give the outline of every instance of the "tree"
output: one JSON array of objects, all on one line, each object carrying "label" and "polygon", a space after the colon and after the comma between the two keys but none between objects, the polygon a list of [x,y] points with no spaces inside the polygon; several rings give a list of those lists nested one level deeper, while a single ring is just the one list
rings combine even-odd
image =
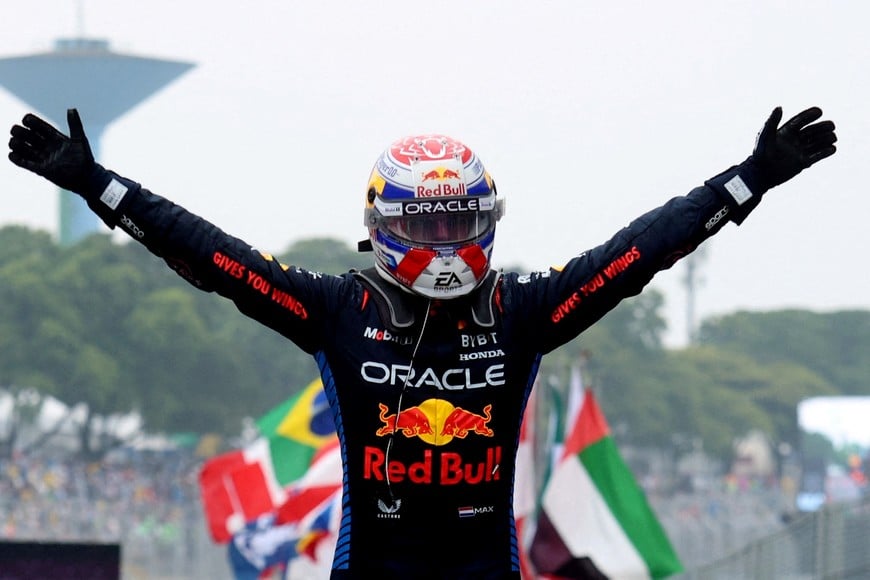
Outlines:
[{"label": "tree", "polygon": [[[277,333],[241,315],[230,301],[196,290],[138,244],[113,242],[109,235],[95,234],[68,248],[59,248],[46,233],[15,226],[0,229],[0,385],[14,393],[34,388],[44,395],[53,394],[70,406],[86,404],[91,418],[139,410],[149,431],[237,434],[245,417],[259,416],[309,383],[318,371],[312,359]],[[742,312],[705,321],[696,346],[672,351],[662,347],[664,296],[652,289],[624,302],[578,338],[544,358],[540,376],[567,382],[569,366],[586,357],[586,380],[598,391],[601,404],[622,442],[645,446],[670,446],[676,438],[703,440],[705,449],[727,459],[733,438],[758,428],[775,441],[795,442],[795,405],[805,397],[830,394],[867,394],[870,369],[870,312],[851,311],[823,314],[794,310],[765,313]],[[285,264],[302,264],[309,270],[335,274],[371,265],[371,258],[330,237],[295,242],[278,258]]]},{"label": "tree", "polygon": [[840,311],[826,314],[790,309],[770,312],[739,312],[706,320],[699,330],[699,342],[746,354],[759,362],[798,361],[824,378],[845,394],[870,394],[870,384],[865,378],[870,375],[870,359],[867,355],[870,338],[870,311]]},{"label": "tree", "polygon": [[352,269],[362,269],[372,266],[371,256],[367,254],[362,254],[350,248],[345,242],[330,238],[312,238],[298,241],[291,245],[281,256],[282,262],[291,265],[301,264],[307,269],[332,274],[338,274],[346,272]]}]

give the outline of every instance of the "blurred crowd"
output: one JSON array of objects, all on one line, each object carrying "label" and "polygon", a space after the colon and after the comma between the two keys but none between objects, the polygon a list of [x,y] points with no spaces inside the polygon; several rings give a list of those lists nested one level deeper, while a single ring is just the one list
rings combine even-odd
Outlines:
[{"label": "blurred crowd", "polygon": [[[126,561],[158,562],[167,567],[189,565],[202,558],[208,542],[196,479],[202,461],[188,453],[151,453],[131,452],[114,456],[108,461],[88,462],[70,457],[62,459],[18,455],[10,459],[0,459],[0,534],[4,539],[67,542],[116,542],[122,544]],[[691,485],[662,494],[648,488],[649,500],[686,566],[707,562],[712,555],[727,553],[783,526],[783,491],[772,481],[740,481],[731,476],[711,479],[704,485]]]},{"label": "blurred crowd", "polygon": [[108,462],[87,462],[71,458],[64,459],[46,458],[19,455],[10,459],[0,459],[0,523],[3,539],[35,539],[48,538],[60,541],[116,541],[130,535],[163,538],[174,542],[189,513],[188,507],[197,503],[196,470],[190,462],[180,455],[161,456],[144,454],[131,454]]},{"label": "blurred crowd", "polygon": [[[126,564],[140,562],[154,571],[160,568],[167,570],[190,566],[202,553],[205,526],[199,499],[197,477],[200,464],[185,453],[152,453],[131,452],[112,456],[111,460],[90,462],[70,456],[63,458],[20,455],[0,459],[0,540],[23,541],[121,544]],[[162,577],[154,572],[143,577]]]}]

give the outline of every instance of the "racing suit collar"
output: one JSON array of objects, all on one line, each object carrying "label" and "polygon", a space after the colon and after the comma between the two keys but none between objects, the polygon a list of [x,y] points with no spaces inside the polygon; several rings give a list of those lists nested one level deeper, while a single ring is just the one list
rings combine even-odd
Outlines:
[{"label": "racing suit collar", "polygon": [[[427,299],[410,293],[383,279],[373,267],[363,270],[354,272],[355,277],[370,291],[382,319],[394,331],[406,330],[414,325],[426,307]],[[490,270],[484,279],[473,292],[466,297],[451,299],[450,303],[459,303],[468,309],[474,323],[480,327],[489,328],[495,325],[495,294],[501,274],[494,270]]]}]

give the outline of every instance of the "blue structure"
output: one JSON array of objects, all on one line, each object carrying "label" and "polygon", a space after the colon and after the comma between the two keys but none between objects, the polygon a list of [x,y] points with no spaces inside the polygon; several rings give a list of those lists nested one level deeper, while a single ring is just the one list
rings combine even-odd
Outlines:
[{"label": "blue structure", "polygon": [[[141,57],[112,52],[106,40],[81,37],[57,40],[53,51],[18,57],[0,58],[0,85],[62,129],[66,129],[66,110],[71,107],[77,108],[86,127],[90,143],[95,155],[99,158],[99,145],[103,132],[111,122],[192,68],[192,63]],[[62,245],[70,245],[99,229],[99,221],[78,196],[60,192],[59,241]]]}]

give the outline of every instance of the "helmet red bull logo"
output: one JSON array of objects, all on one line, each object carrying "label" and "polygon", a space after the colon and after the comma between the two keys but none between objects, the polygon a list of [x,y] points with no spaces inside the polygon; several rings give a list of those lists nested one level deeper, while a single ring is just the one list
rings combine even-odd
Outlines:
[{"label": "helmet red bull logo", "polygon": [[445,166],[444,161],[419,161],[412,166],[413,175],[415,179],[414,190],[414,197],[419,198],[462,196],[467,194],[466,185],[462,175],[463,168],[457,160],[450,160],[449,166]]},{"label": "helmet red bull logo", "polygon": [[450,179],[457,180],[461,179],[460,172],[453,169],[439,166],[429,170],[425,167],[421,167],[420,181],[423,182],[431,180],[446,180]]}]

